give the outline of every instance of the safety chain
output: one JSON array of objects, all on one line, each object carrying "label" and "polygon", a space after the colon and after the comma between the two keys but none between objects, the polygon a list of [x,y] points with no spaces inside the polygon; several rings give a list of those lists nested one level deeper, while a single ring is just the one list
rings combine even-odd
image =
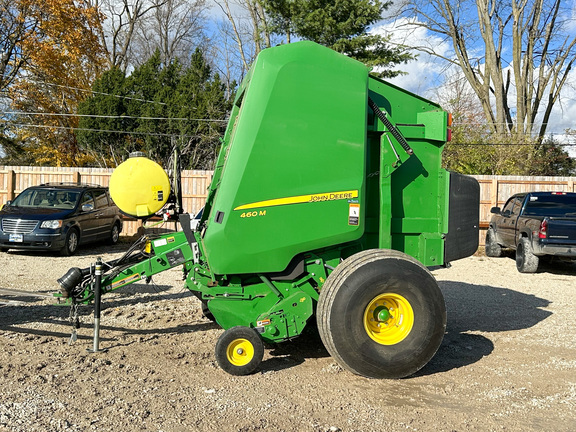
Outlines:
[{"label": "safety chain", "polygon": [[79,306],[73,297],[72,302],[70,310],[69,318],[72,328],[71,336],[69,341],[69,345],[70,345],[77,340],[77,331],[80,327],[80,322],[78,314],[78,308]]}]

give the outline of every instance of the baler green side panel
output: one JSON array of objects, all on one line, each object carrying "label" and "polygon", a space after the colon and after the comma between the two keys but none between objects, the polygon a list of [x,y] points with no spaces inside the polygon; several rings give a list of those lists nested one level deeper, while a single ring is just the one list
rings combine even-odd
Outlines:
[{"label": "baler green side panel", "polygon": [[[399,250],[413,256],[426,265],[443,265],[444,247],[444,236],[448,231],[448,219],[449,175],[441,166],[441,155],[447,136],[447,113],[438,105],[389,83],[370,77],[369,84],[369,94],[379,107],[385,109],[413,150],[413,154],[387,177],[383,176],[380,180],[381,200],[379,209],[368,208],[369,215],[378,215],[381,219],[378,246]],[[382,137],[381,152],[390,152],[386,134]],[[371,147],[375,145],[376,135],[371,135]]]},{"label": "baler green side panel", "polygon": [[364,231],[366,132],[368,71],[365,65],[308,41],[266,49],[259,55],[241,88],[236,103],[239,108],[236,118],[231,119],[232,132],[227,132],[223,149],[226,153],[222,169],[210,188],[214,193],[203,241],[211,271],[216,274],[282,272],[297,254],[359,239]]}]

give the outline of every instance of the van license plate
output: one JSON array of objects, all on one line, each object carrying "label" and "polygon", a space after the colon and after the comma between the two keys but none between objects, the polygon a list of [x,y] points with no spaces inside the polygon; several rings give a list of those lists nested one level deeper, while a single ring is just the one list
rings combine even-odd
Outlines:
[{"label": "van license plate", "polygon": [[9,241],[12,242],[23,242],[23,235],[21,234],[10,234],[9,237]]}]

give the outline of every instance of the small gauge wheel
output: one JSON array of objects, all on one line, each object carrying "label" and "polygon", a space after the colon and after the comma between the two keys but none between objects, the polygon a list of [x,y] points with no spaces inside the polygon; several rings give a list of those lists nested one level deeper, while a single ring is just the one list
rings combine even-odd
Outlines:
[{"label": "small gauge wheel", "polygon": [[232,375],[241,376],[253,373],[258,367],[262,361],[264,352],[264,348],[262,340],[257,332],[253,329],[242,326],[236,326],[225,331],[220,337],[215,348],[215,354],[217,362],[224,371]]}]

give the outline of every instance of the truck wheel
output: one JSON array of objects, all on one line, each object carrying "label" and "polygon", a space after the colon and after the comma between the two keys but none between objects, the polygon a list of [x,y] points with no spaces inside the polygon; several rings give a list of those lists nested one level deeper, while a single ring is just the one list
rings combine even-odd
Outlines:
[{"label": "truck wheel", "polygon": [[65,243],[64,247],[60,251],[62,256],[69,256],[74,255],[77,250],[79,242],[79,237],[77,229],[71,228],[68,232],[66,236]]},{"label": "truck wheel", "polygon": [[236,326],[227,330],[222,334],[217,343],[215,349],[215,354],[217,362],[222,369],[229,374],[239,376],[251,374],[260,364],[263,358],[264,348],[262,340],[255,330],[244,326]]},{"label": "truck wheel", "polygon": [[516,253],[516,265],[519,272],[524,273],[534,273],[537,271],[539,263],[539,257],[533,254],[531,245],[530,240],[526,237],[522,237],[519,242],[517,246]]},{"label": "truck wheel", "polygon": [[367,250],[352,256],[337,266],[322,287],[317,308],[317,317],[319,333],[326,348],[342,367],[356,374],[371,378],[401,378],[411,375],[423,367],[434,355],[442,342],[446,325],[446,311],[443,296],[434,277],[421,263],[406,254],[392,250]]},{"label": "truck wheel", "polygon": [[493,228],[489,228],[486,235],[485,246],[485,252],[486,256],[491,257],[502,257],[502,247],[497,243],[496,239],[496,235]]}]

